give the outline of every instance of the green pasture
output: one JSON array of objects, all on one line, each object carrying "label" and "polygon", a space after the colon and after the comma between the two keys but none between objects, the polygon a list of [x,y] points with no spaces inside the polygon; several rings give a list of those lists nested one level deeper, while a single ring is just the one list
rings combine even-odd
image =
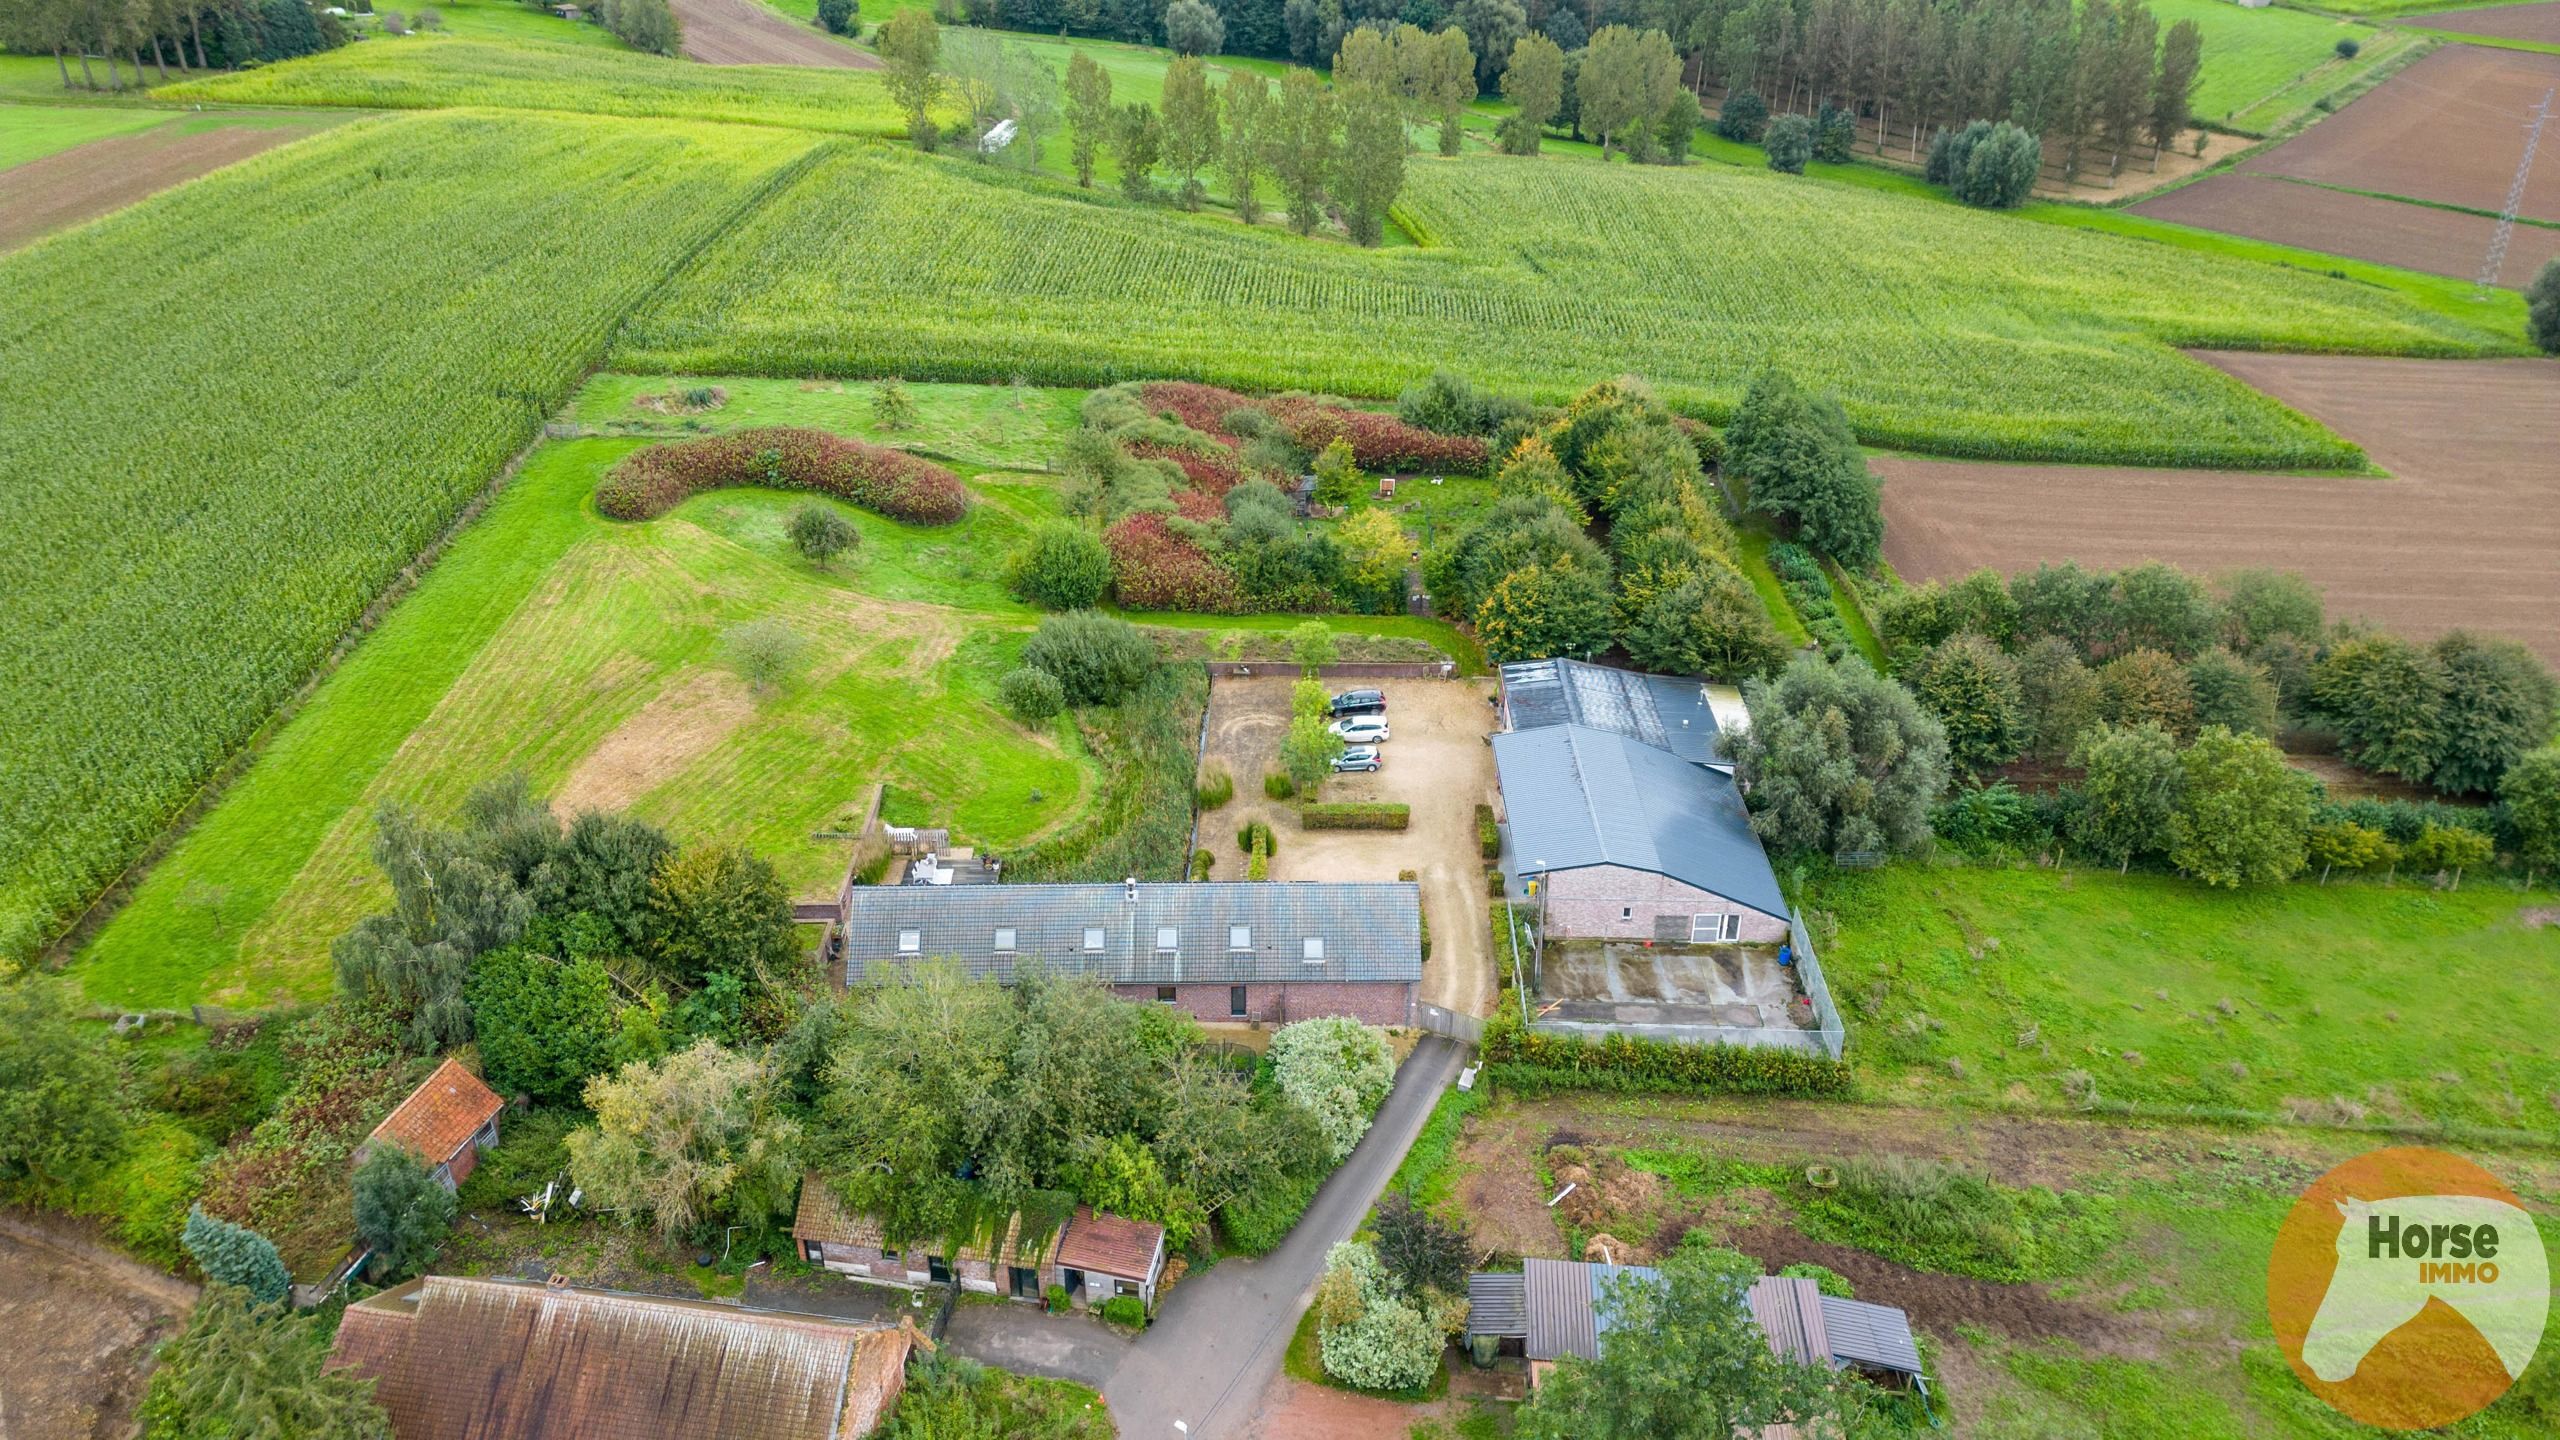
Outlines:
[{"label": "green pasture", "polygon": [[2396,884],[2302,882],[2231,892],[2168,876],[2063,868],[1905,865],[1811,877],[1800,905],[1834,917],[1837,938],[1820,944],[1826,975],[1853,1032],[1852,1056],[1877,1097],[1917,1103],[1983,1102],[2049,1108],[2128,1107],[2141,1112],[2527,1133],[2560,1143],[2560,1035],[2549,1023],[2553,932],[2527,926],[2522,911],[2550,896],[2528,897],[2483,876],[2449,892],[2411,876]]},{"label": "green pasture", "polygon": [[173,118],[168,112],[87,106],[0,105],[0,170],[99,139],[148,130]]}]

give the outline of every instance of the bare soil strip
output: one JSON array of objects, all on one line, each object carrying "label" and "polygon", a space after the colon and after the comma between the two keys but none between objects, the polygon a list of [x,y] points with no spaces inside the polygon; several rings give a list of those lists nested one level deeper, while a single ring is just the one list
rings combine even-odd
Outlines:
[{"label": "bare soil strip", "polygon": [[2408,23],[2419,28],[2545,43],[2560,44],[2560,5],[2547,0],[2537,2],[2461,11],[2429,13],[2405,17]]},{"label": "bare soil strip", "polygon": [[[2147,217],[2461,279],[2477,275],[2497,224],[2486,216],[2322,188],[2267,176],[2227,173],[2192,184],[2131,207]],[[2513,232],[2501,279],[2510,288],[2522,288],[2547,260],[2560,257],[2560,229],[2520,224]]]},{"label": "bare soil strip", "polygon": [[0,1269],[9,1279],[0,1289],[0,1324],[13,1342],[0,1350],[0,1435],[12,1440],[83,1440],[128,1434],[148,1376],[153,1348],[175,1330],[194,1299],[195,1287],[138,1264],[81,1234],[75,1223],[55,1216],[0,1214]]},{"label": "bare soil strip", "polygon": [[[2494,211],[2502,208],[2521,154],[2528,111],[2560,78],[2560,56],[2452,44],[2424,57],[2305,133],[2243,164],[2243,171],[2290,176],[2349,188]],[[2520,213],[2547,220],[2560,220],[2560,166],[2536,165]]]},{"label": "bare soil strip", "polygon": [[1887,556],[1907,580],[1954,577],[1984,566],[2009,573],[2068,558],[2113,567],[2157,558],[2205,573],[2250,565],[2298,569],[2324,589],[2334,614],[2363,617],[2421,637],[2463,627],[2513,637],[2560,664],[2560,626],[2552,619],[2560,588],[2560,361],[2449,361],[2224,353],[2201,357],[2354,439],[2394,478],[2275,476],[2193,471],[1884,460],[1876,466],[1886,478]]},{"label": "bare soil strip", "polygon": [[22,245],[40,236],[111,212],[165,189],[307,135],[346,117],[327,115],[308,124],[230,125],[181,134],[176,126],[94,141],[0,172],[0,251]]},{"label": "bare soil strip", "polygon": [[752,0],[673,0],[673,8],[681,26],[683,58],[711,65],[769,64],[827,68],[878,69],[879,59],[808,26],[802,25]]}]

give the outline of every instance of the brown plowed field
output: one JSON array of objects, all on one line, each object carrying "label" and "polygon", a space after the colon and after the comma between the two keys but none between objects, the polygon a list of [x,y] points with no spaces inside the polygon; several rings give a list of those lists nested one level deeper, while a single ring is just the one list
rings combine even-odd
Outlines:
[{"label": "brown plowed field", "polygon": [[2560,2],[2541,0],[2537,3],[2509,5],[2465,11],[2425,14],[2408,17],[2407,23],[2420,28],[2547,43],[2560,44]]},{"label": "brown plowed field", "polygon": [[714,65],[766,64],[832,68],[879,69],[876,57],[782,15],[753,0],[671,0],[681,27],[683,58]]},{"label": "brown plowed field", "polygon": [[1887,556],[1907,580],[1953,577],[1985,565],[2009,573],[2068,558],[2107,568],[2157,558],[2203,572],[2262,565],[2299,570],[2325,589],[2333,615],[2364,617],[2422,637],[2460,626],[2515,637],[2560,665],[2560,360],[2459,361],[2215,353],[2202,357],[2358,442],[2393,478],[2275,476],[2196,471],[1884,460],[1876,467],[1886,478]]},{"label": "brown plowed field", "polygon": [[302,122],[197,128],[184,122],[140,133],[92,141],[0,172],[0,251],[21,245],[44,234],[103,215],[165,189],[343,120],[345,115],[329,115]]},{"label": "brown plowed field", "polygon": [[[2521,152],[2529,109],[2560,80],[2560,56],[2450,44],[2419,60],[2301,135],[2243,164],[2244,171],[2290,176],[2361,190],[2494,211],[2503,207]],[[2520,213],[2560,221],[2560,165],[2536,165]]]},{"label": "brown plowed field", "polygon": [[[2476,276],[2497,223],[2486,217],[2424,205],[2341,192],[2266,176],[2226,173],[2192,184],[2131,207],[2145,217],[2462,279]],[[2560,256],[2560,229],[2520,224],[2514,229],[2501,277],[2510,288],[2522,288],[2545,261]]]}]

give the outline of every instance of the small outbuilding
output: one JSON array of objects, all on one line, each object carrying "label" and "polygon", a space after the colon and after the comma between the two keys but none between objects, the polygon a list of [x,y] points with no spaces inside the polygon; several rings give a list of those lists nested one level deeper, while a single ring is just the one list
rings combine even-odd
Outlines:
[{"label": "small outbuilding", "polygon": [[474,1171],[479,1153],[497,1145],[498,1119],[505,1106],[499,1095],[457,1061],[448,1057],[370,1133],[353,1157],[359,1166],[380,1144],[396,1145],[419,1157],[446,1188],[455,1188]]},{"label": "small outbuilding", "polygon": [[892,1245],[877,1217],[848,1210],[820,1175],[805,1174],[791,1233],[803,1259],[854,1280],[909,1288],[950,1284],[968,1292],[1041,1303],[1049,1286],[1059,1287],[1073,1306],[1091,1308],[1118,1296],[1134,1296],[1152,1313],[1166,1257],[1163,1226],[1078,1206],[1063,1224],[1027,1232],[1022,1214],[1009,1217],[1003,1234],[989,1243],[970,1242],[954,1248],[945,1240],[918,1239]]}]

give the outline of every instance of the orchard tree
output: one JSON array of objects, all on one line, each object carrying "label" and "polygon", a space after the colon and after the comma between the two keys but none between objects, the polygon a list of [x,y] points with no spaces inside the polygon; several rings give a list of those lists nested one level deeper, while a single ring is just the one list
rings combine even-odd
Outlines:
[{"label": "orchard tree", "polygon": [[1066,709],[1065,690],[1056,676],[1045,670],[1032,666],[1020,666],[1006,673],[998,683],[998,695],[1003,704],[1025,723],[1036,725],[1051,719]]},{"label": "orchard tree", "polygon": [[1835,665],[1809,654],[1798,658],[1773,681],[1748,683],[1745,692],[1753,724],[1739,736],[1723,735],[1718,744],[1736,763],[1736,777],[1750,800],[1754,829],[1774,848],[1785,852],[1909,851],[1929,839],[1928,810],[1948,786],[1949,772],[1946,731],[1904,689],[1853,657]]},{"label": "orchard tree", "polygon": [[59,982],[24,977],[0,987],[0,1181],[26,1181],[40,1188],[76,1181],[103,1169],[121,1156],[129,1144],[128,1124],[122,1108],[123,1078],[114,1058],[96,1035],[76,1022],[67,992]]},{"label": "orchard tree", "polygon": [[777,694],[797,675],[806,660],[808,645],[795,630],[778,618],[766,616],[730,627],[722,633],[722,644],[730,665],[754,692],[762,697]]},{"label": "orchard tree", "polygon": [[1564,51],[1544,34],[1525,35],[1515,41],[1501,80],[1502,94],[1515,105],[1514,113],[1501,122],[1498,134],[1503,151],[1516,155],[1537,155],[1545,127],[1556,118],[1563,97]]},{"label": "orchard tree", "polygon": [[1917,700],[1945,725],[1951,763],[1960,774],[1972,775],[2016,758],[2022,747],[2023,694],[2016,663],[1989,640],[1969,634],[1948,639],[1925,653],[1901,674]]},{"label": "orchard tree", "polygon": [[358,1242],[374,1251],[374,1273],[386,1282],[418,1273],[434,1260],[449,1233],[457,1208],[455,1193],[439,1181],[419,1157],[398,1144],[376,1144],[356,1169],[352,1184],[354,1229]]},{"label": "orchard tree", "polygon": [[2092,858],[2127,869],[2133,859],[2166,852],[2185,777],[2173,736],[2156,722],[2123,727],[2102,723],[2079,740],[2071,752],[2071,761],[2084,770],[2083,803],[2067,820],[2068,837],[2075,849]]},{"label": "orchard tree", "polygon": [[2206,728],[2180,757],[2183,784],[2169,827],[2169,859],[2181,871],[2212,886],[2231,888],[2287,880],[2305,868],[2312,802],[2311,782],[2286,764],[2282,754],[2263,736],[2241,735],[2218,726]]},{"label": "orchard tree", "polygon": [[1069,128],[1071,156],[1079,187],[1088,189],[1092,186],[1097,157],[1113,129],[1112,76],[1083,50],[1077,49],[1070,60],[1065,83],[1067,124]]},{"label": "orchard tree", "polygon": [[787,537],[803,557],[822,569],[829,568],[835,557],[855,547],[859,542],[858,530],[832,506],[812,500],[796,507],[788,520]]}]

